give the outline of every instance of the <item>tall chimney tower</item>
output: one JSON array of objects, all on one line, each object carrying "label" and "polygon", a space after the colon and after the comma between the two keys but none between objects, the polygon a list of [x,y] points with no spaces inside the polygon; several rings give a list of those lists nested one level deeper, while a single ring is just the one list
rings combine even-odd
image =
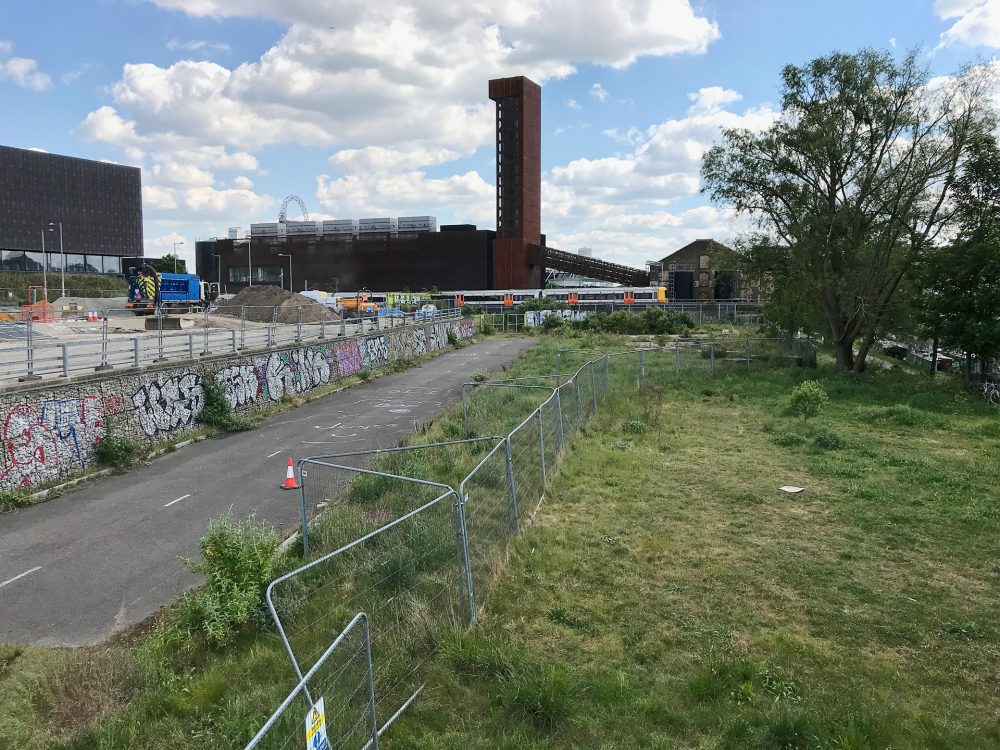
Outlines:
[{"label": "tall chimney tower", "polygon": [[493,288],[540,288],[542,273],[541,227],[540,222],[541,156],[541,90],[539,85],[523,76],[489,80],[489,97],[496,102],[496,219],[497,237],[493,246]]}]

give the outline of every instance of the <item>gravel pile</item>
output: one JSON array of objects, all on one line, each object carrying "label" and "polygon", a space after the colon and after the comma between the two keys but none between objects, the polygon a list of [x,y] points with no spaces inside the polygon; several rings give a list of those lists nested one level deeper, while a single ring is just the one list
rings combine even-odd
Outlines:
[{"label": "gravel pile", "polygon": [[128,300],[127,296],[117,297],[102,297],[92,298],[67,296],[58,298],[52,302],[53,308],[57,314],[61,313],[64,307],[74,310],[80,307],[84,315],[91,311],[96,311],[102,314],[109,312],[112,317],[116,315],[133,315],[124,309]]},{"label": "gravel pile", "polygon": [[228,300],[219,301],[216,312],[222,315],[237,317],[241,316],[241,309],[246,306],[246,319],[251,321],[269,323],[273,320],[278,323],[293,324],[298,321],[298,308],[301,308],[303,322],[340,321],[339,317],[333,310],[298,293],[291,293],[281,288],[267,285],[257,285],[243,289],[234,297]]}]

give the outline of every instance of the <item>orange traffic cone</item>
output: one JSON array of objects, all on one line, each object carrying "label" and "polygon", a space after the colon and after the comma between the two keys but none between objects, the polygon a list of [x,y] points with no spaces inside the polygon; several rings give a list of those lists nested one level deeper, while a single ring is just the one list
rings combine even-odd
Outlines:
[{"label": "orange traffic cone", "polygon": [[286,475],[284,482],[279,488],[286,490],[297,489],[300,488],[296,481],[293,465],[293,459],[289,456],[288,461]]}]

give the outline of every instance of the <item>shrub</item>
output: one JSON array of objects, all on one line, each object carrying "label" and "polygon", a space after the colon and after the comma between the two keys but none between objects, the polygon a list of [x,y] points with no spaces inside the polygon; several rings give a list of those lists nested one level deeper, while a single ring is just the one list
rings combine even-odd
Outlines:
[{"label": "shrub", "polygon": [[549,315],[544,318],[540,327],[543,332],[547,333],[560,330],[565,327],[565,321],[560,315]]},{"label": "shrub", "polygon": [[484,382],[488,379],[489,375],[488,371],[485,369],[479,369],[473,372],[471,380],[474,382]]},{"label": "shrub", "polygon": [[772,441],[779,446],[789,447],[803,443],[805,439],[802,436],[792,432],[788,432],[771,437]]},{"label": "shrub", "polygon": [[130,437],[108,426],[95,447],[95,453],[100,464],[118,470],[123,470],[134,464],[140,456],[141,445]]},{"label": "shrub", "polygon": [[487,336],[495,334],[496,330],[491,320],[483,318],[480,325],[480,333],[485,336]]},{"label": "shrub", "polygon": [[273,577],[273,559],[279,540],[272,527],[249,518],[244,523],[225,516],[211,522],[200,542],[203,562],[197,563],[188,559],[183,560],[192,571],[205,575],[205,586],[185,596],[180,615],[174,626],[174,634],[200,633],[210,646],[221,647],[232,641],[241,629],[259,613],[265,588]]},{"label": "shrub", "polygon": [[833,450],[843,447],[843,440],[841,436],[834,432],[820,432],[813,437],[813,444],[817,447],[822,449]]},{"label": "shrub", "polygon": [[807,380],[794,388],[791,395],[790,404],[793,413],[800,414],[806,420],[819,414],[829,399],[823,387],[816,380]]},{"label": "shrub", "polygon": [[630,434],[642,434],[647,432],[649,428],[647,424],[640,420],[627,420],[621,424],[623,432]]},{"label": "shrub", "polygon": [[635,446],[632,442],[624,440],[616,440],[611,445],[612,449],[624,451],[630,450]]},{"label": "shrub", "polygon": [[198,421],[210,427],[229,432],[249,430],[254,427],[253,421],[244,416],[234,414],[225,394],[223,387],[213,378],[206,376],[203,380],[204,402],[202,410],[198,416]]},{"label": "shrub", "polygon": [[641,314],[619,311],[610,314],[604,313],[591,314],[585,320],[574,323],[574,328],[603,333],[630,335],[651,334],[655,335],[678,334],[695,325],[694,321],[688,314],[657,308],[649,308]]},{"label": "shrub", "polygon": [[456,348],[460,348],[461,344],[458,338],[456,333],[450,327],[447,332],[447,338],[448,342],[452,347]]},{"label": "shrub", "polygon": [[26,507],[32,504],[32,500],[29,493],[30,488],[22,488],[18,489],[12,489],[0,490],[0,513],[22,507]]},{"label": "shrub", "polygon": [[882,407],[872,407],[862,411],[862,417],[869,422],[884,425],[893,425],[910,427],[919,425],[926,421],[924,414],[908,405],[897,404],[892,406]]}]

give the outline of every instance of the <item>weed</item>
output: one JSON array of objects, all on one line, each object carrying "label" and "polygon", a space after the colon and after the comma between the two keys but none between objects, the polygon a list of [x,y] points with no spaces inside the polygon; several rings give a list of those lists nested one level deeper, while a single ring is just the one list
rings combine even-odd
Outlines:
[{"label": "weed", "polygon": [[461,348],[462,345],[457,335],[453,329],[449,328],[447,332],[447,340],[449,344],[454,348]]},{"label": "weed", "polygon": [[362,369],[358,374],[358,378],[362,381],[368,381],[371,377],[371,372],[366,369]]},{"label": "weed", "polygon": [[491,321],[485,318],[483,318],[480,325],[480,333],[485,336],[489,336],[494,335],[496,331],[495,327]]},{"label": "weed", "polygon": [[813,438],[813,444],[818,448],[829,450],[835,450],[843,447],[844,442],[842,437],[838,433],[826,431],[817,433]]},{"label": "weed", "polygon": [[252,430],[255,426],[254,421],[245,416],[234,414],[233,410],[226,397],[224,387],[211,377],[205,377],[202,382],[204,395],[204,402],[203,407],[197,418],[199,422],[213,428],[229,432]]},{"label": "weed", "polygon": [[968,638],[975,637],[978,633],[979,627],[975,621],[967,620],[950,620],[942,623],[941,630],[945,633],[951,635]]},{"label": "weed", "polygon": [[467,676],[497,679],[510,674],[518,660],[512,653],[509,645],[475,631],[463,630],[451,633],[445,637],[442,650],[445,660],[460,674]]},{"label": "weed", "polygon": [[135,463],[141,455],[142,447],[133,439],[109,424],[95,447],[95,453],[100,464],[118,471],[122,471]]},{"label": "weed", "polygon": [[611,445],[612,450],[626,451],[630,450],[634,448],[634,443],[624,440],[619,439],[614,441]]},{"label": "weed", "polygon": [[643,434],[647,432],[649,428],[646,422],[635,419],[627,420],[622,423],[622,431],[627,434]]},{"label": "weed", "polygon": [[793,389],[790,400],[790,407],[793,413],[800,415],[806,420],[819,414],[830,399],[822,386],[816,380],[808,380],[801,383]]},{"label": "weed", "polygon": [[185,596],[180,606],[177,619],[169,627],[166,636],[168,641],[185,638],[188,634],[200,634],[210,646],[219,647],[227,645],[254,616],[262,601],[264,589],[273,577],[274,554],[278,544],[278,537],[269,524],[256,522],[252,517],[243,523],[226,516],[211,522],[200,543],[203,562],[196,563],[188,559],[183,560],[190,569],[205,576],[205,585]]},{"label": "weed", "polygon": [[30,506],[33,502],[31,498],[29,488],[21,488],[17,489],[10,489],[0,490],[0,512],[11,510],[18,508]]},{"label": "weed", "polygon": [[771,440],[777,445],[784,447],[789,447],[801,444],[806,441],[804,437],[794,432],[787,432],[772,436]]},{"label": "weed", "polygon": [[580,615],[575,607],[570,608],[560,605],[551,608],[546,615],[548,620],[554,623],[564,625],[572,629],[582,631],[589,631],[590,625],[588,621],[581,615]]},{"label": "weed", "polygon": [[485,368],[475,370],[470,378],[474,382],[485,382],[489,377],[489,373]]}]

